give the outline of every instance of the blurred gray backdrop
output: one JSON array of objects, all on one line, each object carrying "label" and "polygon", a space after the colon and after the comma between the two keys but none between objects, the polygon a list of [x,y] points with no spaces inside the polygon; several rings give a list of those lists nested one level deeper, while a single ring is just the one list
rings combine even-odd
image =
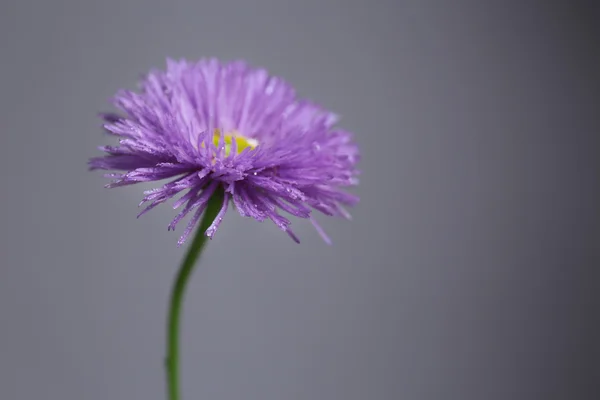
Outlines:
[{"label": "blurred gray backdrop", "polygon": [[342,125],[355,133],[362,150],[361,204],[353,210],[354,222],[320,218],[335,244],[328,248],[308,223],[294,223],[303,244],[297,245],[272,225],[257,223],[230,212],[193,278],[185,306],[182,372],[184,399],[228,400],[599,399],[598,314],[600,215],[598,144],[600,100],[597,7],[591,2],[337,0],[274,1],[3,0],[0,6],[0,223],[0,400],[50,400],[165,399],[163,364],[167,296],[183,250],[175,247],[179,233],[165,230],[174,213],[166,204],[136,221],[142,185],[106,191],[101,173],[88,173],[86,162],[106,140],[95,113],[112,109],[107,100],[121,87],[134,88],[140,75],[152,67],[163,67],[166,57],[245,59],[291,81],[301,93],[343,115]]}]

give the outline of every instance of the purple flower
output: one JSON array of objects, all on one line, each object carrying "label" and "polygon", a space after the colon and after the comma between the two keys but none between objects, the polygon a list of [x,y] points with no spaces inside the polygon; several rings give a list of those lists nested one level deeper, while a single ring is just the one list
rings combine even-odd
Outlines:
[{"label": "purple flower", "polygon": [[337,116],[308,101],[297,99],[293,88],[280,78],[269,76],[264,69],[253,69],[241,61],[225,63],[212,59],[195,62],[167,60],[166,71],[152,71],[142,80],[140,93],[122,90],[114,97],[114,103],[123,114],[103,114],[106,132],[119,137],[119,146],[104,146],[100,148],[107,155],[91,159],[89,163],[91,169],[117,170],[125,172],[105,175],[115,179],[105,187],[116,187],[142,182],[172,179],[167,184],[148,191],[140,204],[147,206],[138,216],[180,194],[184,194],[174,202],[174,209],[183,207],[167,228],[172,230],[181,219],[193,212],[191,219],[178,244],[183,244],[197,223],[210,197],[218,190],[224,192],[222,208],[205,235],[213,237],[231,201],[240,214],[261,221],[269,219],[298,242],[297,238],[290,229],[290,220],[279,214],[280,210],[301,218],[309,219],[326,242],[331,242],[312,216],[312,209],[327,214],[351,218],[342,205],[354,205],[359,201],[357,197],[344,192],[343,188],[357,184],[359,153],[348,132],[335,128]]}]

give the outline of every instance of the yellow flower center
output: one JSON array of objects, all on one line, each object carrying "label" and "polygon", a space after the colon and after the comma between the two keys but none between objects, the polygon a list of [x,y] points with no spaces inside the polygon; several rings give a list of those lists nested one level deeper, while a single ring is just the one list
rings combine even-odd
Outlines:
[{"label": "yellow flower center", "polygon": [[[235,131],[224,134],[225,152],[225,157],[229,156],[231,152],[231,146],[234,139],[236,143],[236,151],[238,155],[245,149],[249,147],[251,150],[255,149],[258,145],[258,141],[252,138],[248,138],[242,135]],[[219,129],[215,129],[213,136],[213,143],[217,148],[219,144],[221,134]]]}]

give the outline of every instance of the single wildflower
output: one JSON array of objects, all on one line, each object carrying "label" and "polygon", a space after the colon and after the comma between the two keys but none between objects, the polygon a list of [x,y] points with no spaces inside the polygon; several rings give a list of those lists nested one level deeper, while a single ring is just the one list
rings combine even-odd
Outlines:
[{"label": "single wildflower", "polygon": [[343,206],[351,206],[359,202],[356,196],[346,193],[344,189],[357,184],[359,152],[349,132],[336,128],[337,116],[313,103],[297,98],[294,89],[281,78],[271,76],[263,69],[254,69],[241,61],[224,63],[211,58],[196,62],[167,60],[166,71],[153,70],[142,80],[140,92],[121,90],[115,96],[114,103],[121,113],[103,114],[105,131],[119,138],[119,146],[101,146],[106,155],[89,160],[90,168],[123,172],[107,174],[113,181],[106,186],[111,188],[143,182],[169,180],[166,184],[145,192],[140,206],[146,205],[138,217],[158,205],[178,196],[172,207],[180,210],[167,228],[172,231],[187,214],[192,216],[177,244],[182,245],[197,224],[210,199],[217,193],[222,201],[220,209],[204,233],[213,238],[231,202],[241,215],[261,221],[269,219],[299,243],[298,237],[290,230],[290,220],[281,215],[282,211],[297,217],[309,219],[326,242],[331,242],[312,215],[314,210],[330,216],[351,217]]}]

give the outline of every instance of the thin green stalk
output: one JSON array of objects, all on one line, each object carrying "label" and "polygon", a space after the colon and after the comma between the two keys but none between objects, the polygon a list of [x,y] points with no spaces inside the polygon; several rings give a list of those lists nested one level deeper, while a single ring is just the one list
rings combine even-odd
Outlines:
[{"label": "thin green stalk", "polygon": [[179,334],[180,328],[181,312],[185,289],[195,265],[202,251],[207,239],[205,232],[208,228],[218,213],[222,205],[223,197],[222,190],[218,189],[209,200],[197,232],[182,263],[174,284],[172,289],[169,309],[167,339],[167,352],[166,361],[168,396],[168,400],[180,400],[179,391]]}]

